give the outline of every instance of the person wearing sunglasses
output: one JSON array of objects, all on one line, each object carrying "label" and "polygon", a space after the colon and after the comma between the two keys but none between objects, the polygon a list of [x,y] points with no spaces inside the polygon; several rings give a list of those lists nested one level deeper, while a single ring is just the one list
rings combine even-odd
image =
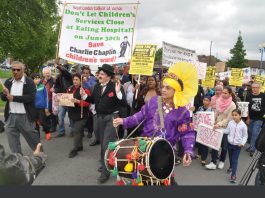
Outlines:
[{"label": "person wearing sunglasses", "polygon": [[22,151],[20,141],[20,134],[22,134],[31,149],[34,150],[40,141],[39,135],[37,130],[35,130],[35,118],[36,112],[35,103],[36,87],[32,79],[24,75],[25,67],[23,63],[15,60],[12,64],[12,71],[13,77],[6,80],[4,84],[3,91],[1,94],[1,99],[6,102],[4,115],[6,124],[6,132],[10,149],[14,153],[18,153],[22,154]]}]

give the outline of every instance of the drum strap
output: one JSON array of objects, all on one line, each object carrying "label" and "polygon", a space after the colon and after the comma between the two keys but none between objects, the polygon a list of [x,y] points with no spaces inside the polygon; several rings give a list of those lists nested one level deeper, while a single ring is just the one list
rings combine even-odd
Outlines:
[{"label": "drum strap", "polygon": [[[162,108],[162,97],[160,96],[158,96],[157,101],[158,99],[157,103],[158,101],[158,109],[160,120],[160,127],[161,133],[164,129],[165,131],[164,118]],[[152,137],[153,138],[154,138],[157,132],[158,131],[155,131]]]}]

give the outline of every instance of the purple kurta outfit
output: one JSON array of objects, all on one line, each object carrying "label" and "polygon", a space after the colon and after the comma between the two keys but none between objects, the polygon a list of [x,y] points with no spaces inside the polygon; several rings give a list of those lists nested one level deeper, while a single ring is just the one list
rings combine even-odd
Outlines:
[{"label": "purple kurta outfit", "polygon": [[[170,142],[173,147],[179,139],[181,141],[184,149],[184,153],[188,153],[194,156],[195,135],[195,131],[193,129],[190,124],[191,122],[190,114],[186,107],[178,107],[178,109],[174,109],[170,111],[167,115],[162,109],[164,116],[164,123],[166,131],[165,139],[166,139]],[[152,137],[153,133],[157,130],[156,136],[161,136],[160,127],[160,119],[158,109],[158,96],[154,96],[151,100],[142,107],[140,111],[133,115],[129,117],[123,119],[124,128],[132,128],[138,125],[142,121],[146,118],[141,136],[146,137]]]}]

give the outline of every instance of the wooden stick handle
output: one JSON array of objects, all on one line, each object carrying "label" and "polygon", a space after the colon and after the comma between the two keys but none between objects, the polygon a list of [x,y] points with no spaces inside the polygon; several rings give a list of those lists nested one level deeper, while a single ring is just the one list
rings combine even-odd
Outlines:
[{"label": "wooden stick handle", "polygon": [[[135,96],[135,100],[137,100],[138,93],[139,89],[137,89],[136,92]],[[141,75],[139,73],[137,84],[140,84],[140,79]]]},{"label": "wooden stick handle", "polygon": [[[81,105],[81,120],[83,117],[83,104],[82,95],[81,97],[81,101],[80,99]],[[81,75],[81,89],[83,86],[83,75]]]}]

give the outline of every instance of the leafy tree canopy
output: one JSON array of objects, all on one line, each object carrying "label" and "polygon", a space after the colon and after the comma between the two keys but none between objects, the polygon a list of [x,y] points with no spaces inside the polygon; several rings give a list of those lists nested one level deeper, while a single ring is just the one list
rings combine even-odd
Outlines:
[{"label": "leafy tree canopy", "polygon": [[9,56],[16,60],[21,60],[32,70],[36,70],[39,66],[49,59],[55,57],[56,48],[56,44],[58,36],[58,24],[59,20],[57,0],[1,0],[0,9],[0,56],[5,57]]}]

